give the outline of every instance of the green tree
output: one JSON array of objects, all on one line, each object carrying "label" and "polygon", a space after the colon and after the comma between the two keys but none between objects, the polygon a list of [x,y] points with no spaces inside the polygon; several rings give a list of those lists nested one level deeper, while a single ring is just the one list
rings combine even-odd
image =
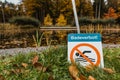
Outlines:
[{"label": "green tree", "polygon": [[57,22],[56,25],[59,26],[63,26],[67,25],[67,21],[64,16],[65,15],[61,14],[60,15],[56,22]]},{"label": "green tree", "polygon": [[44,25],[47,26],[52,26],[53,25],[52,20],[52,19],[48,13],[47,15],[44,19]]}]

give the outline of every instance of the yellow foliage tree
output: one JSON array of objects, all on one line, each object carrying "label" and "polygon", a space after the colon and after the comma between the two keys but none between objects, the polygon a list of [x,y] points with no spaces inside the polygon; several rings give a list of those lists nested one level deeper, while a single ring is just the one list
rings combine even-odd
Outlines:
[{"label": "yellow foliage tree", "polygon": [[52,26],[53,25],[52,20],[52,19],[48,13],[47,15],[44,19],[44,25],[47,26]]},{"label": "yellow foliage tree", "polygon": [[107,18],[112,18],[116,19],[118,17],[117,14],[116,12],[115,14],[115,10],[111,7],[108,9],[108,13],[103,14],[105,15],[104,18],[109,19]]},{"label": "yellow foliage tree", "polygon": [[57,22],[56,25],[59,26],[65,26],[67,24],[67,20],[65,18],[63,14],[60,14],[60,15],[56,22]]}]

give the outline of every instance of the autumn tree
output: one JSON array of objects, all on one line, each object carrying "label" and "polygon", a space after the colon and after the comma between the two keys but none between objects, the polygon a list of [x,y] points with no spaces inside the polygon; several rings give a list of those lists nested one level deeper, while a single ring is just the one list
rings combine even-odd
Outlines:
[{"label": "autumn tree", "polygon": [[29,16],[35,17],[36,18],[40,20],[40,21],[44,19],[40,17],[44,15],[40,15],[43,14],[43,9],[44,11],[43,7],[42,9],[43,5],[41,1],[43,0],[22,0],[22,1],[26,15]]},{"label": "autumn tree", "polygon": [[53,25],[52,20],[52,19],[48,13],[47,15],[44,19],[44,25],[47,26],[52,26]]},{"label": "autumn tree", "polygon": [[103,0],[94,0],[93,4],[94,16],[96,18],[101,18],[104,14],[106,10],[105,3],[105,1]]},{"label": "autumn tree", "polygon": [[108,9],[111,7],[115,9],[116,11],[118,8],[118,1],[120,0],[107,0],[107,5],[106,5]]},{"label": "autumn tree", "polygon": [[82,17],[87,17],[85,16],[93,17],[93,10],[92,3],[88,0],[89,1],[81,0],[80,5],[78,9],[80,9],[77,11],[81,11],[77,13],[80,13],[77,15],[80,15]]},{"label": "autumn tree", "polygon": [[0,2],[0,6],[1,4],[0,9],[0,19],[1,17],[0,22],[8,22],[11,17],[16,16],[17,16],[17,9],[16,11],[17,7],[15,4],[11,3],[10,3],[5,0],[5,2]]},{"label": "autumn tree", "polygon": [[118,17],[116,13],[115,12],[115,8],[114,10],[111,6],[108,10],[108,12],[104,14],[104,18],[108,18],[106,19],[112,18],[116,19]]},{"label": "autumn tree", "polygon": [[60,14],[60,15],[56,22],[57,22],[56,25],[59,26],[65,26],[67,24],[67,20],[65,18],[63,14]]},{"label": "autumn tree", "polygon": [[67,0],[51,0],[51,6],[49,7],[51,16],[53,17],[53,22],[55,25],[56,21],[57,17],[58,18],[60,14],[64,14],[68,20],[69,23],[72,18],[73,20],[73,14],[72,5],[71,1]]},{"label": "autumn tree", "polygon": [[120,17],[120,0],[119,1],[117,5],[117,11],[116,11],[119,17]]}]

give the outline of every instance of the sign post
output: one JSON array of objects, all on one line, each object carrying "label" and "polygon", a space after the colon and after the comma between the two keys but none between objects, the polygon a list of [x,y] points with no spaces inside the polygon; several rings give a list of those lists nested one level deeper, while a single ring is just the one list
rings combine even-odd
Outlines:
[{"label": "sign post", "polygon": [[80,33],[80,27],[79,29],[80,26],[79,25],[77,13],[75,4],[75,0],[72,0],[73,11],[74,13],[75,21],[77,29],[77,33]]},{"label": "sign post", "polygon": [[83,66],[91,65],[98,66],[102,68],[104,68],[103,55],[102,51],[101,36],[100,34],[69,34],[68,37],[68,61],[73,62],[79,63]]}]

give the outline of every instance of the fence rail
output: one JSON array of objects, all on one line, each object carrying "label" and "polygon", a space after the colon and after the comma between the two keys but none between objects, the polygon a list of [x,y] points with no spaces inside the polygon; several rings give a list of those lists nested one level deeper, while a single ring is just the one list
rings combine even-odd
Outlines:
[{"label": "fence rail", "polygon": [[75,27],[40,27],[40,30],[77,30],[77,28]]},{"label": "fence rail", "polygon": [[[40,27],[40,30],[46,30],[44,31],[49,30],[75,30],[76,32],[77,28],[75,27]],[[106,31],[119,32],[120,30],[120,28],[102,28],[102,31]],[[81,31],[85,31],[87,29],[81,29]],[[96,29],[95,28],[95,30],[96,30]]]},{"label": "fence rail", "polygon": [[[39,30],[42,31],[51,31],[56,30],[54,31],[61,30],[61,31],[64,30],[71,31],[69,30],[77,31],[77,28],[75,27],[40,27]],[[8,33],[13,32],[17,33],[18,32],[19,33],[33,31],[38,30],[38,28],[26,28],[24,29],[0,29],[0,34],[4,34],[4,32],[10,32]],[[98,30],[102,30],[102,32],[120,32],[120,28],[103,28]],[[81,28],[80,31],[86,31],[87,30],[88,31],[92,29],[90,28]],[[91,30],[96,31],[99,29],[96,28]]]}]

